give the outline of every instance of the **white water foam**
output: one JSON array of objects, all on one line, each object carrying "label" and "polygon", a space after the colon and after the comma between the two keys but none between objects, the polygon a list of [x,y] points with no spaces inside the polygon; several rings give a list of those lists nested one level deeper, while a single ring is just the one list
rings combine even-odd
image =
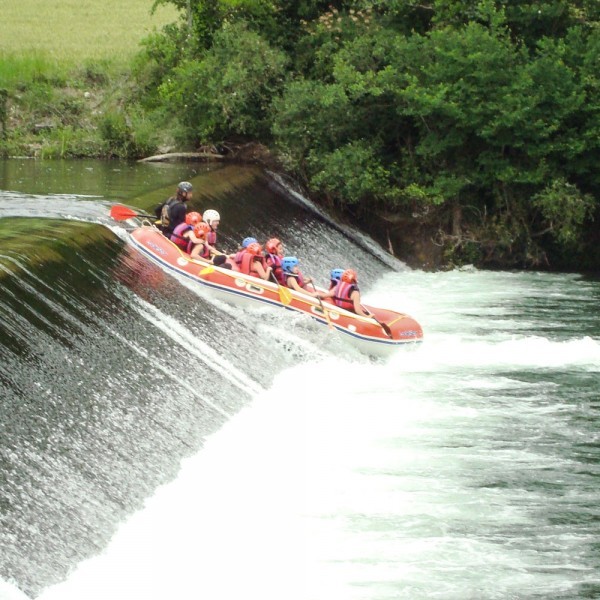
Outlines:
[{"label": "white water foam", "polygon": [[[570,403],[551,376],[558,370],[587,376],[599,372],[600,341],[584,335],[555,340],[523,330],[496,334],[491,327],[478,337],[478,327],[508,310],[496,299],[540,293],[527,278],[514,277],[512,286],[497,287],[494,274],[473,273],[469,281],[451,274],[396,274],[367,293],[382,305],[392,306],[412,302],[411,312],[425,325],[425,343],[413,351],[401,352],[382,365],[331,356],[281,372],[268,391],[257,390],[252,404],[231,418],[197,455],[183,461],[178,478],[149,497],[144,508],[124,523],[102,554],[80,564],[65,582],[44,590],[39,600],[152,600],[157,599],[364,600],[405,599],[476,600],[578,597],[577,586],[599,584],[589,550],[596,538],[594,529],[548,519],[548,515],[576,515],[596,504],[590,476],[574,458],[572,447],[595,440],[578,422],[587,415],[585,402]],[[426,293],[410,287],[418,279]],[[563,485],[568,493],[553,491]]]},{"label": "white water foam", "polygon": [[[549,499],[512,487],[476,486],[477,480],[523,469],[552,469],[557,459],[517,445],[491,454],[486,441],[498,434],[499,419],[511,419],[516,407],[465,401],[461,391],[445,384],[458,361],[435,348],[424,346],[421,351],[405,354],[384,365],[357,364],[334,358],[287,370],[276,379],[273,386],[211,437],[202,451],[184,462],[177,480],[159,489],[143,510],[124,523],[104,553],[81,564],[66,582],[45,590],[39,600],[204,598],[219,599],[241,598],[319,600],[392,598],[421,599],[509,598],[568,590],[575,580],[594,580],[586,564],[573,564],[583,538],[569,537],[568,529],[559,530],[551,543],[566,549],[551,562],[544,553],[546,542],[524,538],[520,532],[538,526],[537,506]],[[458,344],[464,367],[491,363],[496,350],[483,344]],[[598,358],[598,343],[591,339],[572,343],[570,362],[585,370]],[[564,354],[561,344],[544,342],[524,363],[553,367]],[[541,407],[522,407],[537,428],[553,416]],[[481,374],[470,383],[478,389],[493,389],[507,383]],[[495,358],[504,360],[521,356],[512,347]]]}]

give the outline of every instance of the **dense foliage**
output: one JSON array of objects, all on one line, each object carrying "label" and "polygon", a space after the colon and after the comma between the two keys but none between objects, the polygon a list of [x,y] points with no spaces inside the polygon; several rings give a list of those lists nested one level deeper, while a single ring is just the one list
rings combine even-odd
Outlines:
[{"label": "dense foliage", "polygon": [[168,105],[177,116],[184,138],[195,144],[247,139],[264,143],[324,201],[363,218],[372,213],[404,215],[437,229],[437,238],[451,260],[473,260],[479,264],[572,266],[581,260],[589,267],[600,265],[593,225],[600,201],[600,2],[593,0],[427,0],[417,3],[399,0],[157,0],[181,8],[182,22],[147,40],[143,73],[148,106]]}]

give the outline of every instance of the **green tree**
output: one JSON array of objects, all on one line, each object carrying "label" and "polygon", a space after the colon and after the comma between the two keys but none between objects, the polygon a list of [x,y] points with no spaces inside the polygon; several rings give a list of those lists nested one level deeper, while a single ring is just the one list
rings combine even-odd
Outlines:
[{"label": "green tree", "polygon": [[278,94],[284,82],[286,61],[285,53],[271,47],[257,34],[247,29],[244,24],[236,23],[221,29],[215,35],[213,45],[200,60],[187,60],[175,69],[170,80],[162,85],[161,90],[164,101],[174,108],[182,121],[187,127],[191,138],[205,142],[222,140],[228,137],[243,137],[264,140],[270,136],[270,108],[272,96]]}]

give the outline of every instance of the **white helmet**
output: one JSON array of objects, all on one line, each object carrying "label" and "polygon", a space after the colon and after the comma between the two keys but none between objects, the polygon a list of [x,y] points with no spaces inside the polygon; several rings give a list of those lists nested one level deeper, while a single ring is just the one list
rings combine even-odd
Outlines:
[{"label": "white helmet", "polygon": [[207,209],[203,214],[203,221],[210,225],[212,224],[212,221],[220,221],[220,217],[219,213],[215,210],[211,209]]}]

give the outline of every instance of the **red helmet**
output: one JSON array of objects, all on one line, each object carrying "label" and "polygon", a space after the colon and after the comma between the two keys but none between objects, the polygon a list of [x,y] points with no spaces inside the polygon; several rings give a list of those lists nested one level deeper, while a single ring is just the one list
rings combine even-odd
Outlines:
[{"label": "red helmet", "polygon": [[256,256],[260,255],[262,251],[262,247],[258,242],[254,242],[254,243],[249,244],[246,249],[246,250],[249,254],[256,255]]},{"label": "red helmet", "polygon": [[357,276],[355,271],[351,269],[347,269],[342,273],[341,278],[341,280],[346,283],[356,283],[357,281]]},{"label": "red helmet", "polygon": [[196,237],[205,237],[206,234],[210,231],[210,227],[207,223],[203,222],[199,222],[194,228],[194,233]]},{"label": "red helmet", "polygon": [[202,221],[202,219],[201,215],[197,212],[191,212],[186,214],[185,220],[186,224],[191,225],[196,225]]},{"label": "red helmet", "polygon": [[281,244],[280,240],[276,238],[272,238],[266,242],[265,248],[267,252],[271,254],[275,254],[277,251],[277,247]]}]

